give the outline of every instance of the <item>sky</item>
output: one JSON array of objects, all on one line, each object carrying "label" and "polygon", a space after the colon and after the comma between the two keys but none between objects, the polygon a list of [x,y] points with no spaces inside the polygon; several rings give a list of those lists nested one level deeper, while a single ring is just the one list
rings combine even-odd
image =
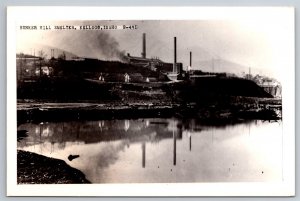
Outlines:
[{"label": "sky", "polygon": [[[148,58],[157,57],[166,62],[173,62],[173,46],[174,37],[177,37],[177,61],[182,62],[184,67],[189,65],[189,52],[193,51],[193,69],[201,69],[201,62],[209,60],[227,60],[241,65],[246,68],[234,69],[235,73],[239,74],[251,68],[251,73],[255,74],[258,73],[273,77],[278,80],[281,80],[281,75],[284,71],[285,66],[291,65],[291,61],[294,50],[294,25],[290,20],[279,15],[263,16],[256,17],[254,12],[254,17],[248,18],[224,20],[220,19],[198,20],[140,20],[126,21],[122,20],[102,21],[62,21],[22,22],[21,25],[52,25],[73,25],[77,26],[84,25],[136,25],[138,29],[130,30],[30,30],[20,30],[17,26],[17,52],[21,52],[29,54],[35,50],[44,46],[48,46],[57,48],[74,53],[78,56],[108,60],[118,60],[120,54],[125,54],[129,53],[133,56],[141,56],[142,48],[142,34],[146,32],[146,52]],[[219,62],[219,68],[222,69],[222,62]],[[230,71],[230,69],[224,67],[224,71]],[[45,53],[50,56],[50,52]]]}]

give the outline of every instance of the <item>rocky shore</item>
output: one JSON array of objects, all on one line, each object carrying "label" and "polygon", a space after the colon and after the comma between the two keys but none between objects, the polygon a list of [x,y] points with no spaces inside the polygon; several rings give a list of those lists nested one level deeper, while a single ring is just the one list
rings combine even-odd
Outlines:
[{"label": "rocky shore", "polygon": [[70,184],[91,183],[85,177],[85,175],[80,171],[67,165],[64,161],[52,158],[47,157],[26,151],[18,150],[17,153],[17,183],[20,184]]}]

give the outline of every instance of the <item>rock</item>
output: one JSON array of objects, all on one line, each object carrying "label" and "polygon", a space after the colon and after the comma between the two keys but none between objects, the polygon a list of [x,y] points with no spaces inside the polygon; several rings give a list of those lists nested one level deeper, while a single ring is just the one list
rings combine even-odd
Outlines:
[{"label": "rock", "polygon": [[33,153],[25,151],[18,150],[17,155],[17,180],[18,184],[33,184],[31,183],[38,184],[56,184],[61,183],[59,184],[91,183],[85,177],[85,175],[80,171],[67,165],[63,160],[56,159],[47,157]]}]

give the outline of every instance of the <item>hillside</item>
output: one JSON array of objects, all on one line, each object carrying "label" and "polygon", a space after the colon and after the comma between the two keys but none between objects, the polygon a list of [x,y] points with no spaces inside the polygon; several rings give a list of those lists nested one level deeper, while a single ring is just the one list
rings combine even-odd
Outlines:
[{"label": "hillside", "polygon": [[183,85],[181,89],[180,87],[179,93],[182,98],[186,100],[193,101],[202,101],[208,98],[208,99],[212,98],[221,102],[224,97],[237,96],[249,97],[272,98],[272,96],[266,92],[260,87],[252,81],[240,78],[231,78],[225,77],[219,76],[221,77],[206,77],[195,80],[192,84]]},{"label": "hillside", "polygon": [[241,76],[243,72],[248,73],[249,69],[249,67],[244,66],[227,60],[221,59],[213,59],[209,60],[204,60],[197,62],[197,69],[199,68],[200,70],[208,72],[223,72],[237,74],[235,75]]}]

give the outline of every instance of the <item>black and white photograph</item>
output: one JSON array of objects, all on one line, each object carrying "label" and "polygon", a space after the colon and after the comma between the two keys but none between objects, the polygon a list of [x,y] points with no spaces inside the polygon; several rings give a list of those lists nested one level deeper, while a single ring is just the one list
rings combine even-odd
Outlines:
[{"label": "black and white photograph", "polygon": [[[48,8],[41,19],[22,18],[20,12],[30,8],[21,8],[11,9],[12,17],[8,19],[11,43],[8,47],[8,79],[12,83],[9,89],[11,106],[8,110],[11,126],[7,144],[8,158],[16,158],[8,162],[8,185],[22,189],[19,194],[15,189],[11,195],[42,195],[38,191],[49,186],[57,188],[76,189],[89,189],[96,185],[102,196],[101,186],[120,185],[130,189],[130,183],[145,189],[157,184],[156,189],[171,188],[174,184],[177,190],[160,192],[156,195],[187,195],[189,191],[179,194],[181,184],[183,188],[201,185],[208,186],[210,190],[201,193],[205,195],[218,195],[210,185],[234,186],[230,191],[220,191],[220,195],[249,195],[249,189],[239,191],[235,187],[247,184],[268,189],[264,192],[269,195],[293,195],[294,160],[293,104],[294,48],[294,9],[286,7],[266,8],[199,8],[199,17],[188,18],[189,9],[158,9],[158,18],[149,17],[149,10],[145,9],[145,17],[127,18],[124,13],[112,18],[58,18],[47,16],[48,11],[56,12],[54,8]],[[66,191],[66,195],[81,195],[78,190]],[[132,188],[130,195],[141,195]],[[115,188],[115,196],[124,195]],[[157,11],[152,7],[150,17]],[[23,193],[28,188],[36,191]],[[193,8],[190,13],[197,12],[197,8]],[[139,7],[128,11],[134,13]],[[258,196],[265,193],[258,190]],[[99,13],[105,9],[99,7]],[[112,13],[113,8],[106,8]],[[134,16],[144,12],[138,11]],[[71,9],[70,15],[75,16]],[[200,190],[195,188],[195,194]]]}]

